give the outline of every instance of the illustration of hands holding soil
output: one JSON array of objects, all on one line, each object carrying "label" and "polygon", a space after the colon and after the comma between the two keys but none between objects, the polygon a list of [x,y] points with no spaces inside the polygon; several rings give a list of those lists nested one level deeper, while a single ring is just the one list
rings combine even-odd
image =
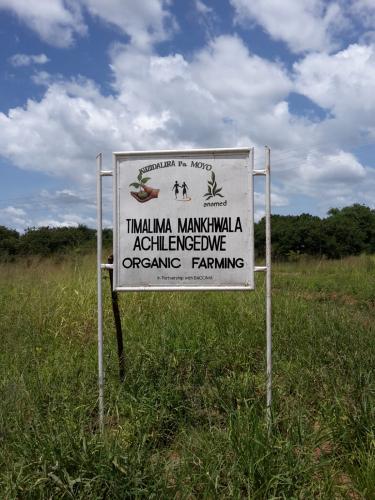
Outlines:
[{"label": "illustration of hands holding soil", "polygon": [[139,173],[137,177],[137,182],[133,182],[128,186],[138,189],[138,191],[131,191],[130,193],[139,203],[144,203],[152,199],[158,198],[160,190],[151,187],[146,185],[150,178],[151,177],[143,177],[143,173]]}]

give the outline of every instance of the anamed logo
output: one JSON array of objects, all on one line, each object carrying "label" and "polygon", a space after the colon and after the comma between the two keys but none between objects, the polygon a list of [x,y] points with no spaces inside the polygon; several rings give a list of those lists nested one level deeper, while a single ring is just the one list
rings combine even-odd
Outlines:
[{"label": "anamed logo", "polygon": [[223,201],[215,201],[209,202],[207,201],[213,198],[225,198],[221,192],[223,187],[218,187],[215,174],[212,170],[211,173],[211,178],[208,182],[207,192],[202,196],[205,198],[205,202],[203,204],[204,207],[221,206],[227,206],[227,200]]}]

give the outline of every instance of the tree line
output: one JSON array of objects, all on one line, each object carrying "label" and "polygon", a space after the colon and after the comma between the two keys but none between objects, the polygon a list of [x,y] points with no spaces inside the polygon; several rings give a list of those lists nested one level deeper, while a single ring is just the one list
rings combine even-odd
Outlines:
[{"label": "tree line", "polygon": [[[334,208],[329,210],[327,217],[321,218],[307,214],[296,215],[292,216],[272,215],[272,254],[274,259],[297,259],[305,255],[333,259],[364,253],[375,254],[375,210],[360,204],[356,204],[340,209]],[[88,252],[94,250],[96,243],[96,231],[83,225],[76,227],[50,227],[28,228],[22,235],[15,230],[0,226],[0,259],[4,261],[14,260],[18,257],[35,255],[44,257],[73,251]],[[263,217],[255,226],[255,252],[257,257],[262,257],[264,253],[265,241],[265,221]],[[107,248],[112,246],[112,229],[103,229],[103,243]]]}]

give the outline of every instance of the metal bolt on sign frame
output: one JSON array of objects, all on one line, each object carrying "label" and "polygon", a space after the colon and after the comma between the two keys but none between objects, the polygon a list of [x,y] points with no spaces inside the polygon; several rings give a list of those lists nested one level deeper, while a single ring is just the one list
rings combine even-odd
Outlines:
[{"label": "metal bolt on sign frame", "polygon": [[[265,167],[261,170],[254,170],[254,149],[251,158],[253,176],[265,176],[265,205],[266,237],[266,266],[254,266],[254,272],[266,272],[266,415],[268,431],[271,432],[272,379],[272,312],[271,289],[271,195],[270,172],[270,149],[267,145],[265,148]],[[99,411],[99,428],[102,433],[104,429],[104,377],[103,354],[103,314],[102,291],[102,270],[105,269],[113,270],[113,264],[108,264],[102,263],[102,176],[112,176],[113,172],[109,170],[102,170],[102,155],[101,153],[96,156],[97,172],[97,286],[98,300],[97,304],[98,308],[98,375],[99,397],[98,401]],[[252,203],[254,203],[254,188],[252,188]]]}]

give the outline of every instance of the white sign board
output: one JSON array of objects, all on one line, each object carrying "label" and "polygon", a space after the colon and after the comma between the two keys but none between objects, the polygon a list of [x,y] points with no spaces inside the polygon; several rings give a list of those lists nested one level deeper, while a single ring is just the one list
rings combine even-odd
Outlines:
[{"label": "white sign board", "polygon": [[254,289],[253,182],[252,149],[247,149],[135,152],[114,153],[114,289],[120,291],[132,290],[179,289]]}]

